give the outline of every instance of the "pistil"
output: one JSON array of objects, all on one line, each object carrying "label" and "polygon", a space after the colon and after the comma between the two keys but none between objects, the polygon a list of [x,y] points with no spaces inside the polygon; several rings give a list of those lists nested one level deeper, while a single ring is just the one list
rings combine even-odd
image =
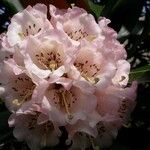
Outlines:
[{"label": "pistil", "polygon": [[56,70],[58,66],[59,65],[55,62],[57,61],[51,60],[49,64],[49,68],[52,72]]}]

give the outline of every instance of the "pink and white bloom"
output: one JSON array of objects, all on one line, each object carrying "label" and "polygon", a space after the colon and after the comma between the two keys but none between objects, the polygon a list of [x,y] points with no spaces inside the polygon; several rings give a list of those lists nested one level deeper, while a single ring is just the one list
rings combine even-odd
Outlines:
[{"label": "pink and white bloom", "polygon": [[37,38],[30,36],[23,46],[22,45],[22,50],[25,56],[24,55],[24,60],[25,66],[29,71],[36,75],[40,78],[50,78],[51,82],[62,76],[63,76],[63,74],[67,72],[69,66],[72,62],[74,60],[75,46],[69,41],[67,36],[62,33],[61,31],[57,30],[50,30],[50,31],[44,34],[43,34]]},{"label": "pink and white bloom", "polygon": [[12,114],[9,119],[9,125],[12,127],[14,127],[14,131],[13,132],[15,137],[20,141],[26,141],[31,150],[39,150],[43,147],[48,146],[53,146],[57,144],[58,144],[59,140],[60,133],[55,130],[55,128],[52,122],[48,120],[44,122],[41,122],[40,117],[44,118],[46,119],[47,117],[39,112],[35,112],[37,111],[26,114]]},{"label": "pink and white bloom", "polygon": [[88,125],[88,121],[79,121],[74,125],[70,126],[66,126],[66,128],[69,134],[68,133],[68,138],[66,142],[66,144],[70,145],[72,140],[72,144],[70,148],[68,149],[71,150],[82,149],[86,149],[90,147],[92,143],[93,137],[96,137],[97,133],[96,128],[93,128]]},{"label": "pink and white bloom", "polygon": [[73,41],[79,41],[83,39],[87,39],[87,40],[91,41],[98,37],[99,38],[102,40],[104,38],[101,33],[101,29],[97,23],[96,22],[94,18],[91,14],[88,14],[85,10],[75,6],[71,7],[73,8],[69,8],[66,10],[61,10],[52,5],[50,5],[50,7],[51,23],[53,24],[54,28],[57,28],[64,31]]},{"label": "pink and white bloom", "polygon": [[136,93],[137,83],[135,82],[134,81],[131,87],[121,88],[113,86],[109,86],[107,89],[99,91],[96,92],[98,105],[97,110],[101,116],[110,115],[112,115],[123,120],[125,119],[125,120],[129,117],[128,114],[130,114],[134,107],[135,107],[135,103],[134,99],[136,98]]},{"label": "pink and white bloom", "polygon": [[79,120],[83,120],[87,119],[88,115],[92,113],[95,110],[97,102],[96,103],[96,98],[93,94],[86,92],[88,93],[83,93],[78,87],[74,86],[73,86],[68,90],[67,90],[62,86],[64,85],[53,83],[55,84],[51,84],[45,92],[43,107],[43,111],[56,121],[60,126],[68,124],[74,124]]},{"label": "pink and white bloom", "polygon": [[119,129],[121,128],[123,124],[126,124],[130,117],[130,113],[132,112],[134,108],[136,103],[135,102],[136,95],[137,83],[135,82],[134,81],[131,87],[121,88],[113,86],[111,86],[104,90],[98,91],[96,92],[97,98],[97,111],[101,117],[100,118],[99,122],[96,125],[96,129],[97,127],[98,134],[94,141],[96,145],[98,145],[103,148],[106,148],[110,146],[112,142],[116,137]]},{"label": "pink and white bloom", "polygon": [[112,140],[116,138],[118,129],[117,121],[107,120],[106,119],[102,121],[97,123],[97,124],[94,128],[90,126],[88,126],[88,121],[86,124],[82,122],[78,123],[71,127],[67,127],[68,133],[70,133],[69,135],[69,139],[66,141],[69,145],[71,142],[72,139],[72,144],[69,150],[84,149],[90,148],[91,147],[94,149],[107,148],[112,142]]},{"label": "pink and white bloom", "polygon": [[72,68],[71,73],[69,73],[69,77],[74,79],[74,84],[78,85],[80,88],[86,92],[88,91],[90,85],[91,86],[94,88],[98,88],[98,89],[102,88],[102,89],[106,87],[110,84],[111,84],[111,81],[114,76],[116,72],[116,66],[112,57],[112,60],[106,58],[102,50],[101,52],[96,44],[92,44],[91,42],[83,40],[80,45],[78,49],[78,51],[76,55],[76,60],[75,58],[73,65],[74,65]]},{"label": "pink and white bloom", "polygon": [[6,37],[4,41],[4,45],[8,46],[9,47],[16,45],[14,44],[19,44],[30,35],[32,35],[36,36],[42,33],[47,31],[49,29],[53,27],[51,25],[47,18],[47,8],[45,5],[41,4],[38,4],[33,7],[29,6],[21,12],[19,12],[15,15],[13,16],[11,20],[11,24],[9,25]]},{"label": "pink and white bloom", "polygon": [[[25,111],[31,105],[37,103],[37,97],[39,97],[40,98],[42,94],[42,89],[43,91],[45,87],[46,89],[46,84],[44,80],[39,80],[39,78],[20,68],[16,65],[12,59],[10,59],[4,62],[2,70],[0,74],[0,80],[1,86],[4,90],[3,95],[2,93],[2,98],[5,99],[5,103],[7,107],[11,112],[15,112],[19,110],[19,109],[23,109]],[[37,89],[38,90],[42,88],[41,93],[37,93]]]}]

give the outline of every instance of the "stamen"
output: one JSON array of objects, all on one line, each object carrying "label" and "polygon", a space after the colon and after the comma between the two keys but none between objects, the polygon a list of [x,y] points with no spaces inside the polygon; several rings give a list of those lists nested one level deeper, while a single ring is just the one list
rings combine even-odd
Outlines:
[{"label": "stamen", "polygon": [[74,64],[76,67],[80,72],[82,77],[86,79],[88,81],[93,84],[96,84],[99,80],[99,78],[95,77],[96,75],[100,70],[100,68],[95,64],[89,65],[91,69],[94,69],[94,73],[92,75],[88,72],[89,71],[84,69],[85,66],[83,65],[88,64],[88,62],[86,59],[85,63],[77,62],[79,63],[74,63]]},{"label": "stamen", "polygon": [[[40,65],[46,68],[47,69],[48,69],[47,65],[43,62],[46,61],[48,61],[43,57],[43,53],[39,54],[41,55],[37,54],[34,56],[38,58],[37,59]],[[41,56],[41,57],[40,58],[40,56]]]},{"label": "stamen", "polygon": [[62,94],[63,103],[65,107],[66,111],[68,115],[68,118],[70,121],[73,117],[69,110],[67,101],[65,95],[67,93],[64,92],[60,93]]},{"label": "stamen", "polygon": [[[46,53],[46,55],[42,53],[39,54],[41,55],[37,54],[34,56],[38,58],[37,59],[40,64],[41,65],[45,68],[52,71],[52,72],[58,68],[59,63],[61,63],[61,61],[59,57],[60,57],[60,54],[58,53],[56,54],[51,51],[50,53]],[[42,50],[45,51],[45,49]]]},{"label": "stamen", "polygon": [[19,106],[23,104],[23,103],[27,101],[28,98],[32,95],[33,91],[33,90],[35,87],[35,85],[33,85],[31,89],[27,90],[27,92],[21,101],[18,99],[14,99],[12,102],[13,104]]},{"label": "stamen", "polygon": [[38,61],[40,64],[41,65],[47,69],[49,69],[45,63],[40,59]]},{"label": "stamen", "polygon": [[79,30],[75,30],[70,32],[66,31],[66,35],[67,33],[69,37],[74,40],[78,41],[88,36],[88,34],[85,30],[84,32],[84,28],[82,26]]},{"label": "stamen", "polygon": [[29,90],[25,96],[24,97],[22,101],[23,104],[26,100],[27,102],[27,99],[31,96],[33,91]]}]

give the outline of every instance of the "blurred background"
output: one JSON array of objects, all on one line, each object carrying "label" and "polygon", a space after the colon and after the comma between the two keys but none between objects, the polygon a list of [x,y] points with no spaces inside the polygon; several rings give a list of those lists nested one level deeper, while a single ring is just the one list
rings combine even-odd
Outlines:
[{"label": "blurred background", "polygon": [[[83,8],[94,15],[96,20],[101,16],[108,17],[111,21],[109,26],[116,30],[118,34],[118,40],[123,44],[124,44],[128,54],[128,60],[131,64],[132,69],[131,69],[129,85],[133,80],[137,80],[139,84],[138,89],[137,103],[136,107],[131,116],[131,119],[128,125],[126,125],[120,130],[116,140],[114,141],[112,146],[107,150],[150,150],[150,82],[150,19],[150,0],[0,0],[0,33],[5,32],[10,22],[11,17],[16,13],[29,5],[34,5],[37,3],[44,3],[47,5],[52,4],[59,8],[66,8],[70,7],[73,2],[75,5]],[[28,150],[27,144],[23,142],[19,142],[12,136],[12,130],[8,126],[7,121],[10,114],[5,107],[1,99],[0,102],[0,150]],[[67,135],[63,135],[60,145],[56,146],[54,149],[60,150],[67,149],[64,143],[66,136]]]}]

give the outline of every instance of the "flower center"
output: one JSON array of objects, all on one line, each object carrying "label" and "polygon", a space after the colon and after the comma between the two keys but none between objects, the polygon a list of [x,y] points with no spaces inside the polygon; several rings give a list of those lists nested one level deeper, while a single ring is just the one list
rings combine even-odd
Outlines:
[{"label": "flower center", "polygon": [[82,77],[86,79],[84,80],[86,80],[92,84],[96,84],[99,80],[99,79],[100,78],[96,77],[97,73],[101,70],[100,69],[96,64],[89,64],[89,62],[87,59],[86,61],[81,63],[82,62],[77,62],[74,64],[75,66],[81,74]]},{"label": "flower center", "polygon": [[72,111],[73,107],[74,109],[73,105],[76,103],[77,99],[77,98],[74,93],[73,89],[68,90],[70,91],[64,89],[62,85],[58,84],[54,84],[54,87],[53,88],[48,90],[48,95],[46,96],[50,98],[49,99],[53,101],[55,105],[61,109],[65,110],[66,114],[67,112],[68,118],[68,119],[72,119],[73,118]]},{"label": "flower center", "polygon": [[28,25],[24,30],[23,28],[23,31],[18,33],[18,34],[22,40],[29,35],[34,35],[41,31],[41,28],[37,26],[35,25],[37,24],[30,24],[32,25]]},{"label": "flower center", "polygon": [[77,30],[76,30],[68,32],[67,30],[66,33],[71,39],[78,41],[88,36],[88,35],[82,28]]},{"label": "flower center", "polygon": [[91,41],[95,39],[96,37],[96,35],[89,35],[85,30],[83,27],[78,28],[80,29],[72,30],[71,31],[69,30],[73,27],[71,27],[68,29],[69,28],[65,29],[66,34],[72,39],[76,41],[80,41],[81,39],[85,38],[89,41]]},{"label": "flower center", "polygon": [[58,52],[50,51],[52,52],[43,53],[41,52],[40,54],[36,54],[35,56],[37,59],[39,63],[43,68],[51,70],[52,72],[58,68],[61,64],[62,63],[59,52]]}]

